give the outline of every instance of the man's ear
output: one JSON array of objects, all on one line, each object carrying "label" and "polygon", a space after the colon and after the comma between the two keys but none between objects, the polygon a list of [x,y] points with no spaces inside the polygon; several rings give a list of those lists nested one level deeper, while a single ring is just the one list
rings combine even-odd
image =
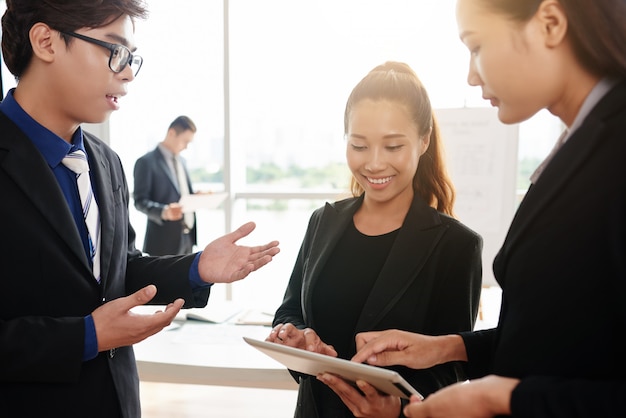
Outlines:
[{"label": "man's ear", "polygon": [[53,37],[57,36],[56,31],[54,31],[46,24],[39,22],[32,26],[29,32],[29,37],[33,52],[33,56],[47,63],[53,62],[55,54],[55,43]]},{"label": "man's ear", "polygon": [[544,0],[539,6],[537,11],[535,17],[540,23],[546,46],[552,48],[560,45],[566,38],[568,24],[567,17],[563,8],[559,1],[555,0]]}]

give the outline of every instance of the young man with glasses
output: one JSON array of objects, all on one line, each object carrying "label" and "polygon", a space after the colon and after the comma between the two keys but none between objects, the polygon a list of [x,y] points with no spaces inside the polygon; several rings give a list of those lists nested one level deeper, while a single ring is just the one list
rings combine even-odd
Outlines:
[{"label": "young man with glasses", "polygon": [[[0,237],[0,415],[10,417],[140,417],[138,381],[132,345],[163,329],[182,308],[206,305],[211,284],[239,280],[269,262],[278,251],[277,242],[255,247],[238,246],[235,242],[255,229],[251,222],[209,244],[202,253],[176,257],[143,257],[134,244],[135,235],[128,218],[129,192],[119,158],[104,142],[81,129],[80,123],[99,123],[120,106],[120,101],[143,62],[134,52],[133,20],[147,14],[141,0],[105,0],[93,3],[80,0],[6,0],[7,9],[2,19],[2,53],[8,68],[19,82],[0,104],[0,189],[3,195],[0,213],[3,225]],[[167,305],[165,309],[152,315],[133,315],[129,309],[148,302]],[[71,161],[84,165],[86,156],[88,170],[71,168]]]}]

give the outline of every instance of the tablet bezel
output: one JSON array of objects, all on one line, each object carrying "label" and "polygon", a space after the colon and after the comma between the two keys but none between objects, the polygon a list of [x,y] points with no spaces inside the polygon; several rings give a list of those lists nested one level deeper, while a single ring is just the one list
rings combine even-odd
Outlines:
[{"label": "tablet bezel", "polygon": [[357,380],[363,380],[375,387],[381,392],[407,399],[414,394],[423,399],[422,395],[414,388],[398,373],[394,371],[366,364],[358,363],[347,360],[287,346],[271,342],[258,340],[243,336],[244,341],[285,366],[287,369],[314,376],[326,372],[340,376],[348,382],[353,383]]}]

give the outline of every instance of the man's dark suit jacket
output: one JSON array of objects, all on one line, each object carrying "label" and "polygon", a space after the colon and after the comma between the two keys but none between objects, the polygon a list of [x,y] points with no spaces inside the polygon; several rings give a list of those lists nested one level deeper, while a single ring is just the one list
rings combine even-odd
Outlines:
[{"label": "man's dark suit jacket", "polygon": [[73,218],[55,176],[37,149],[16,125],[0,111],[0,188],[2,195],[0,214],[3,223],[0,241],[0,417],[111,417],[120,416],[140,418],[138,379],[132,347],[120,347],[114,352],[102,352],[92,361],[82,362],[85,329],[83,318],[105,302],[124,296],[149,284],[156,284],[158,291],[153,303],[166,305],[178,297],[184,298],[188,307],[206,305],[209,289],[192,293],[188,278],[194,255],[166,258],[142,257],[134,245],[135,235],[128,218],[129,193],[119,157],[105,144],[87,132],[83,136],[96,191],[101,220],[102,273],[100,286],[94,279]]},{"label": "man's dark suit jacket", "polygon": [[[353,333],[394,328],[434,335],[472,330],[478,311],[482,279],[482,238],[461,223],[434,210],[416,195],[382,269],[361,312]],[[352,198],[329,204],[315,211],[311,218],[282,303],[275,315],[274,324],[291,323],[300,328],[317,328],[312,315],[312,301],[313,289],[327,261],[362,202],[361,198]],[[464,377],[459,365],[451,363],[419,372],[406,368],[396,368],[408,382],[426,396],[443,386],[456,382]],[[300,381],[296,417],[314,417],[318,415],[313,398],[314,385],[323,385],[314,378],[303,377]]]},{"label": "man's dark suit jacket", "polygon": [[595,107],[545,168],[539,179],[529,190],[517,212],[504,243],[494,262],[495,276],[503,290],[501,313],[498,327],[492,330],[463,335],[469,356],[468,371],[473,378],[493,373],[523,379],[513,393],[511,406],[514,417],[624,417],[626,413],[626,365],[623,339],[626,332],[626,83],[621,83],[612,89]]},{"label": "man's dark suit jacket", "polygon": [[[165,206],[170,203],[179,201],[181,197],[177,181],[158,147],[137,160],[134,169],[134,186],[133,195],[135,207],[148,216],[143,251],[151,255],[161,255],[178,254],[185,227],[183,220],[175,221],[166,221],[161,218],[161,214]],[[197,243],[196,227],[194,221],[194,227],[188,232],[193,246]],[[193,193],[192,185],[183,160],[181,158],[184,167],[190,193]]]}]

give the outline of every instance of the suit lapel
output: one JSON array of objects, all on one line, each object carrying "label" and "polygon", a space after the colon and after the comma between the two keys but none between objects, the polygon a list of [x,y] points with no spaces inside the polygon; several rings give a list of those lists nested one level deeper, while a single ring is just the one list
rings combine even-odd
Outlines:
[{"label": "suit lapel", "polygon": [[1,163],[2,167],[22,190],[41,214],[42,218],[46,220],[68,246],[70,250],[82,263],[88,271],[91,271],[77,228],[59,184],[47,163],[33,144],[5,115],[0,112],[0,119],[3,133],[0,137],[0,148],[5,148],[8,152]]},{"label": "suit lapel", "polygon": [[154,152],[155,154],[155,162],[159,167],[160,170],[165,173],[167,177],[170,181],[175,189],[180,195],[178,180],[174,175],[171,169],[160,150],[157,147]]},{"label": "suit lapel", "polygon": [[[597,147],[601,146],[604,138],[603,132],[605,128],[604,119],[613,112],[621,108],[615,104],[621,104],[626,93],[626,83],[621,83],[606,95],[598,104],[587,117],[584,122],[563,145],[543,171],[538,181],[528,191],[516,213],[499,256],[504,257],[513,249],[526,230],[542,212],[549,203],[558,195],[564,184],[568,182],[577,172],[584,169],[584,165],[588,158]],[[504,258],[498,262],[504,262]]]},{"label": "suit lapel", "polygon": [[[356,210],[360,207],[363,197],[360,198],[337,202],[333,204],[326,203],[324,210],[314,236],[311,241],[311,249],[307,259],[315,262],[309,268],[311,273],[306,275],[309,279],[308,283],[304,283],[302,296],[303,302],[303,306],[312,306],[311,301],[312,290],[317,280],[329,257],[353,216]],[[305,320],[309,320],[309,312],[305,312]]]},{"label": "suit lapel", "polygon": [[[437,212],[433,210],[424,203],[422,199],[416,196],[379,275],[364,306],[356,326],[355,332],[374,329],[376,324],[392,309],[399,299],[403,297],[407,290],[418,278],[421,270],[429,258],[436,245],[444,234],[446,229],[442,223]],[[422,285],[426,290],[430,285],[430,280],[421,280]]]},{"label": "suit lapel", "polygon": [[115,227],[113,185],[110,173],[109,161],[105,157],[102,149],[103,145],[101,142],[95,140],[88,133],[84,132],[84,142],[87,153],[89,157],[90,170],[96,190],[95,192],[99,210],[101,229],[101,256],[100,260],[101,266],[101,283],[105,284],[110,268],[113,249],[113,240]]}]

